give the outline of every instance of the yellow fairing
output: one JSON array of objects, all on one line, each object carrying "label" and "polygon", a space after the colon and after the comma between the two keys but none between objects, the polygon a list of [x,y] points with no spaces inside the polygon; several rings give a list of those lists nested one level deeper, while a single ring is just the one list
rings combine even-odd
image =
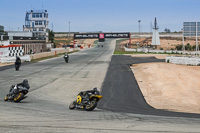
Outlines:
[{"label": "yellow fairing", "polygon": [[103,97],[100,95],[93,95],[89,98],[91,99],[92,98],[97,98],[98,100],[96,101],[98,101]]},{"label": "yellow fairing", "polygon": [[21,97],[21,93],[19,93],[18,97],[15,97],[14,100],[16,100],[20,98]]},{"label": "yellow fairing", "polygon": [[9,97],[5,96],[4,100],[8,100],[8,98]]},{"label": "yellow fairing", "polygon": [[77,102],[76,100],[77,104],[80,104],[82,100],[82,98],[79,94],[77,97]]}]

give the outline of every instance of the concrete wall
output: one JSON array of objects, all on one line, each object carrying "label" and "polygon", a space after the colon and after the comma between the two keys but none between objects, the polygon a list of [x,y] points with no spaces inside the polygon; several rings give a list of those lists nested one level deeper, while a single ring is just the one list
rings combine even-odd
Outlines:
[{"label": "concrete wall", "polygon": [[195,66],[200,65],[200,58],[198,57],[176,57],[172,56],[170,57],[166,57],[165,61],[169,63],[179,64],[188,65],[197,65]]},{"label": "concrete wall", "polygon": [[125,51],[141,52],[148,53],[163,53],[174,54],[178,54],[193,55],[197,55],[195,54],[200,55],[200,51],[185,51],[171,50],[156,50],[145,48],[141,48],[133,49],[127,48],[124,46]]},{"label": "concrete wall", "polygon": [[20,37],[18,36],[23,37],[33,37],[33,33],[32,32],[18,31],[9,31],[8,34],[8,36],[15,36]]},{"label": "concrete wall", "polygon": [[[68,49],[62,48],[51,49],[53,50],[49,52],[46,52],[34,54],[29,55],[21,56],[20,57],[22,61],[31,61],[33,59],[37,59],[45,57],[52,56],[62,53],[68,52],[72,52],[78,50],[80,50],[80,48],[68,48],[70,47],[66,48]],[[11,63],[15,62],[16,58],[17,57],[11,57],[7,56],[9,57],[4,57],[0,56],[0,63]]]},{"label": "concrete wall", "polygon": [[70,48],[68,47],[67,49],[63,48],[59,48],[53,49],[49,52],[45,52],[41,53],[33,54],[30,55],[31,59],[37,59],[50,56],[53,56],[57,54],[68,52],[72,52],[73,51],[78,50],[78,48]]},{"label": "concrete wall", "polygon": [[[14,57],[6,56],[8,57],[2,56],[0,58],[0,63],[14,63],[16,59],[15,55]],[[27,61],[29,61],[27,62],[31,61],[31,59],[29,55],[24,55],[26,56],[21,56],[20,58],[22,62]]]}]

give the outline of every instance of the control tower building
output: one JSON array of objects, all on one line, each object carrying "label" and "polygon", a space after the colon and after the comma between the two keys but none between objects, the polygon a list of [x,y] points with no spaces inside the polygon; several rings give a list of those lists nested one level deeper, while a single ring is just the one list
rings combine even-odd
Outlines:
[{"label": "control tower building", "polygon": [[26,31],[33,32],[33,37],[35,37],[39,39],[46,39],[47,42],[48,40],[47,41],[48,37],[48,23],[49,23],[48,19],[48,15],[47,10],[29,10],[31,11],[27,11],[25,17],[25,25],[23,26],[23,30]]}]

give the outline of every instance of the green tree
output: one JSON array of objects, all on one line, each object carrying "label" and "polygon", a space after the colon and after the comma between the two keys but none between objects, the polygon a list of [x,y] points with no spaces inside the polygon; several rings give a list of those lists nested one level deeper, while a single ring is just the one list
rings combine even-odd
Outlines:
[{"label": "green tree", "polygon": [[196,45],[193,45],[192,48],[192,50],[196,50]]},{"label": "green tree", "polygon": [[185,50],[192,50],[192,47],[188,42],[186,46],[185,45]]},{"label": "green tree", "polygon": [[182,50],[182,45],[176,45],[176,49],[178,50]]},{"label": "green tree", "polygon": [[49,38],[49,42],[50,40],[52,44],[54,40],[54,34],[53,30],[49,30],[48,34],[49,32],[48,40]]}]

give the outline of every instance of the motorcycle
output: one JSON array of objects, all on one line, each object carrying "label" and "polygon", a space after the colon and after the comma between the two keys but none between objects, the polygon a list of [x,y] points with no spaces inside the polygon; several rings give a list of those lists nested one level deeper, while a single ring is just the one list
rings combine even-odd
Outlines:
[{"label": "motorcycle", "polygon": [[98,102],[102,97],[98,91],[98,93],[94,92],[93,94],[90,94],[91,91],[88,92],[88,91],[84,92],[81,92],[77,95],[77,99],[74,101],[69,105],[69,109],[75,109],[75,108],[79,109],[83,109],[87,111],[91,111],[95,109],[97,105]]},{"label": "motorcycle", "polygon": [[65,54],[64,57],[66,63],[68,63],[69,59],[69,55],[67,54]]},{"label": "motorcycle", "polygon": [[18,71],[21,65],[21,60],[17,55],[15,63],[15,67],[16,71]]},{"label": "motorcycle", "polygon": [[15,68],[17,72],[18,71],[21,65],[19,64],[15,64]]},{"label": "motorcycle", "polygon": [[14,90],[13,91],[13,94],[7,94],[4,99],[4,101],[9,101],[7,100],[13,101],[17,103],[26,98],[28,97],[26,96],[25,96],[28,92],[30,90],[24,87],[20,86],[17,87],[17,85],[12,85],[10,91]]}]

